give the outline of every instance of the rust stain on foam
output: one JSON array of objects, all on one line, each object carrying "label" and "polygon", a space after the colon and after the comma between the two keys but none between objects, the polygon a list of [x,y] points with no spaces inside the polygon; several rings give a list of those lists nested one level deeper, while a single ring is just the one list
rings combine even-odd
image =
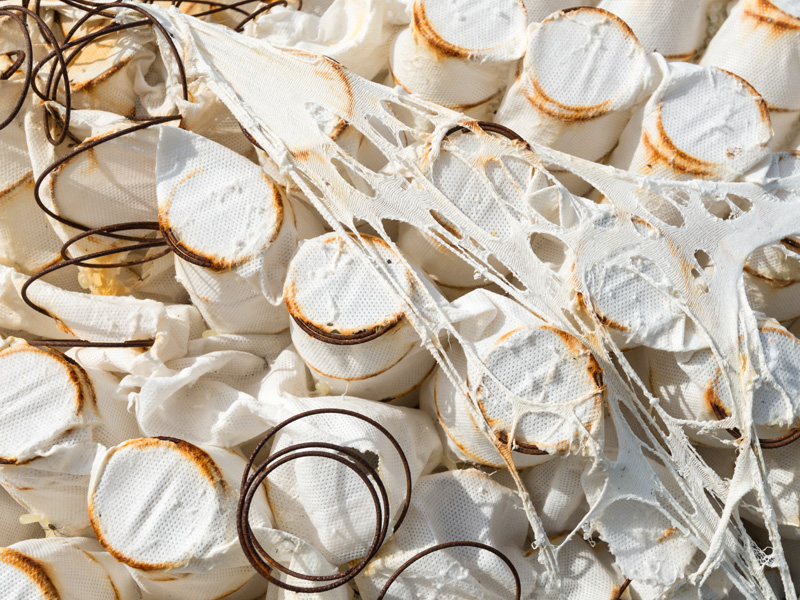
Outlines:
[{"label": "rust stain on foam", "polygon": [[787,109],[782,109],[774,107],[770,107],[759,92],[745,79],[733,72],[723,69],[719,69],[737,80],[750,95],[756,99],[760,114],[762,123],[764,123],[771,127],[772,126],[771,122],[770,111],[779,112],[783,112]]},{"label": "rust stain on foam", "polygon": [[471,57],[471,51],[457,46],[443,39],[435,29],[428,19],[424,5],[420,1],[416,1],[413,7],[413,16],[412,20],[414,33],[419,33],[427,44],[438,58],[452,58],[466,60]]},{"label": "rust stain on foam", "polygon": [[770,31],[771,35],[776,36],[800,30],[800,19],[783,11],[767,0],[749,0],[742,12],[743,17],[756,26],[766,27]]},{"label": "rust stain on foam", "polygon": [[4,563],[26,574],[34,583],[39,589],[43,600],[60,600],[60,594],[40,562],[31,557],[11,548],[2,548],[0,551],[0,562]]},{"label": "rust stain on foam", "polygon": [[662,118],[662,107],[660,103],[657,108],[656,125],[658,138],[654,141],[647,131],[643,132],[641,141],[647,156],[646,171],[652,170],[655,165],[661,163],[671,170],[679,174],[684,174],[702,178],[711,178],[715,176],[717,167],[715,164],[692,156],[677,147],[665,131]]},{"label": "rust stain on foam", "polygon": [[678,529],[676,528],[669,528],[658,538],[657,543],[662,543],[677,533],[678,533]]},{"label": "rust stain on foam", "polygon": [[29,171],[18,180],[7,186],[7,187],[0,191],[0,202],[2,202],[4,198],[11,195],[19,188],[27,183],[34,183],[32,172],[33,171]]},{"label": "rust stain on foam", "polygon": [[582,14],[596,14],[602,16],[618,25],[621,29],[623,34],[626,38],[634,39],[638,45],[639,42],[632,28],[623,20],[613,13],[601,8],[585,6],[578,6],[570,8],[564,9],[544,21],[548,21],[570,13],[580,12]]},{"label": "rust stain on foam", "polygon": [[544,92],[538,81],[529,79],[533,90],[529,91],[523,84],[522,92],[532,105],[545,114],[557,120],[567,122],[583,122],[596,119],[610,113],[612,109],[610,99],[595,105],[568,105],[557,101]]},{"label": "rust stain on foam", "polygon": [[133,55],[129,57],[121,60],[99,75],[84,81],[70,82],[70,87],[73,92],[83,92],[90,93],[95,88],[118,72],[125,68],[133,57]]}]

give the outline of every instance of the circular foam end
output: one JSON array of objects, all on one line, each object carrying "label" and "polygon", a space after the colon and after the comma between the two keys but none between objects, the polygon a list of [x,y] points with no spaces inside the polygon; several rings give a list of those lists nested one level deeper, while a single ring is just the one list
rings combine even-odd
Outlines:
[{"label": "circular foam end", "polygon": [[58,590],[40,562],[29,556],[12,548],[0,548],[0,580],[5,598],[12,598],[24,600],[60,600],[61,597]]},{"label": "circular foam end", "polygon": [[169,166],[166,161],[156,161],[160,176],[158,187],[159,201],[159,222],[163,234],[178,250],[214,270],[230,269],[245,263],[266,250],[277,238],[284,220],[284,204],[280,190],[257,166],[245,158],[212,141],[173,127],[166,127],[161,130],[158,146],[158,157],[185,156],[203,157],[194,168],[187,162],[187,168],[175,173],[168,172]]},{"label": "circular foam end", "polygon": [[[595,430],[602,414],[605,391],[602,370],[592,355],[577,339],[565,332],[549,326],[524,326],[509,332],[499,338],[484,359],[484,363],[499,384],[490,376],[482,373],[478,381],[478,403],[488,422],[503,442],[513,430],[518,452],[550,452],[567,451],[576,440],[585,436],[584,427],[590,432]],[[505,390],[517,397],[512,399]],[[574,422],[573,413],[580,422]]]},{"label": "circular foam end", "polygon": [[584,121],[594,119],[614,111],[632,106],[640,94],[648,65],[646,53],[629,27],[620,19],[611,13],[598,8],[581,8],[557,13],[544,21],[530,36],[524,67],[529,79],[531,88],[527,93],[529,101],[541,111],[561,121]]},{"label": "circular foam end", "polygon": [[766,105],[760,95],[747,82],[735,75],[715,68],[702,68],[686,65],[674,65],[669,84],[661,89],[655,117],[655,131],[643,135],[652,135],[655,139],[643,140],[646,146],[654,147],[668,165],[680,174],[716,178],[725,172],[742,173],[765,151],[772,134],[770,118]]},{"label": "circular foam end", "polygon": [[[332,233],[305,242],[290,263],[284,293],[285,302],[293,319],[308,334],[323,341],[348,344],[366,342],[380,335],[398,323],[404,315],[405,305],[400,296],[377,274],[364,257],[339,234]],[[406,294],[410,294],[413,286],[411,275],[397,254],[382,239],[362,234],[362,240],[382,261]]]},{"label": "circular foam end", "polygon": [[764,320],[759,322],[759,337],[763,348],[767,369],[777,385],[780,389],[776,389],[760,380],[756,385],[753,394],[753,420],[758,424],[773,424],[780,418],[780,414],[785,407],[782,390],[790,401],[797,404],[792,407],[795,419],[791,425],[796,427],[800,420],[800,360],[800,340],[774,320]]},{"label": "circular foam end", "polygon": [[87,405],[94,404],[94,395],[83,371],[59,353],[22,344],[0,352],[0,368],[3,384],[0,388],[0,464],[15,464],[42,454],[57,440],[74,428],[87,423],[86,415]]},{"label": "circular foam end", "polygon": [[169,438],[143,438],[126,442],[110,450],[105,457],[99,471],[94,472],[89,493],[89,513],[91,524],[97,538],[106,550],[119,561],[135,569],[150,571],[182,567],[196,559],[201,559],[212,549],[228,542],[230,514],[230,488],[216,462],[203,450],[185,441]]},{"label": "circular foam end", "polygon": [[504,61],[519,58],[523,52],[526,32],[526,17],[520,0],[417,0],[414,4],[412,26],[425,40],[435,53],[443,57]]}]

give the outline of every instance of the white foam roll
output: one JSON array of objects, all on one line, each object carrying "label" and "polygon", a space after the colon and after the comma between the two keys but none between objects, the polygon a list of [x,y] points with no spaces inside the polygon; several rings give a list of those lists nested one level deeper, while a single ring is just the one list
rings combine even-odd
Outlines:
[{"label": "white foam roll", "polygon": [[[649,380],[651,389],[661,400],[662,405],[668,413],[677,418],[698,421],[698,425],[719,420],[732,414],[732,401],[729,390],[722,380],[721,372],[710,350],[706,349],[691,353],[650,352]],[[772,439],[785,435],[788,429],[800,426],[800,391],[797,375],[800,371],[800,341],[775,320],[758,319],[759,339],[764,355],[764,370],[770,374],[754,382],[752,416],[760,439]],[[687,431],[694,440],[710,445],[720,445],[724,441],[730,442],[731,436],[725,430]]]},{"label": "white foam roll", "polygon": [[94,439],[94,430],[104,425],[98,414],[95,392],[84,370],[58,352],[17,343],[0,352],[0,369],[5,383],[0,392],[0,482],[31,513],[40,515],[51,523],[56,530],[67,535],[77,535],[89,525],[85,507],[85,496],[88,483],[88,471],[98,447]]},{"label": "white foam roll", "polygon": [[[5,547],[24,540],[44,537],[44,530],[35,522],[29,522],[22,516],[28,513],[15,499],[0,486],[0,547]],[[23,517],[24,524],[19,518]]]},{"label": "white foam roll", "polygon": [[[0,154],[4,158],[0,162],[0,263],[23,273],[30,275],[58,260],[60,242],[44,214],[35,203],[33,196],[34,180],[22,118],[18,117],[0,132]],[[15,80],[0,81],[0,114],[9,115],[22,91],[22,82]],[[17,26],[9,23],[7,27],[12,28]]]},{"label": "white foam roll", "polygon": [[581,475],[590,465],[590,459],[578,456],[564,456],[521,472],[520,476],[546,532],[550,535],[556,535],[574,530],[589,509],[581,483]]},{"label": "white foam roll", "polygon": [[[527,140],[594,161],[600,160],[614,148],[635,105],[645,98],[653,77],[647,54],[626,24],[612,13],[595,8],[580,8],[553,14],[542,23],[531,28],[522,69],[505,95],[494,120],[510,128]],[[585,189],[576,189],[574,193],[584,193]]]},{"label": "white foam roll", "polygon": [[[389,55],[390,71],[394,82],[412,94],[462,112],[486,103],[501,92],[516,62],[524,52],[526,16],[521,0],[457,0],[450,2],[415,0],[411,25],[396,36],[392,42]],[[487,115],[472,115],[478,118]]]},{"label": "white foam roll", "polygon": [[[415,554],[437,544],[456,541],[471,541],[483,543],[501,552],[514,564],[521,581],[521,598],[529,598],[534,589],[535,577],[523,552],[528,525],[518,497],[513,491],[493,481],[486,475],[474,469],[465,469],[424,476],[417,482],[408,514],[402,526],[356,579],[359,594],[366,600],[373,600],[394,571]],[[433,553],[418,561],[395,581],[386,597],[407,600],[419,598],[422,590],[430,597],[452,600],[467,598],[484,598],[494,600],[513,597],[514,581],[508,566],[498,557],[485,551],[466,548],[456,548]]]},{"label": "white foam roll", "polygon": [[[71,62],[68,69],[73,107],[77,109],[95,109],[104,110],[129,117],[136,116],[137,109],[142,110],[139,102],[141,92],[149,88],[144,78],[150,68],[156,61],[155,44],[149,28],[132,29],[111,33],[101,37],[80,50]],[[97,25],[84,25],[72,39],[95,29]]]},{"label": "white foam roll", "polygon": [[744,269],[744,281],[748,302],[753,309],[781,321],[786,321],[800,316],[800,234],[785,238],[778,244],[762,247],[753,252],[747,259]]},{"label": "white foam roll", "polygon": [[382,0],[335,0],[323,2],[303,3],[299,10],[277,7],[260,15],[245,26],[245,34],[267,41],[275,46],[284,47],[326,55],[336,60],[349,70],[367,79],[371,79],[386,68],[388,46],[395,29],[394,22],[400,11]]},{"label": "white foam roll", "polygon": [[[245,465],[244,459],[231,450],[212,447],[201,448],[175,438],[142,438],[128,441],[99,455],[93,466],[88,496],[89,513],[94,534],[106,550],[118,561],[124,564],[147,596],[163,598],[191,598],[199,600],[212,600],[235,592],[253,578],[254,573],[239,545],[236,529],[236,511],[239,485]],[[253,527],[270,526],[269,510],[263,493],[257,493],[250,516]]]},{"label": "white foam roll", "polygon": [[789,132],[792,124],[800,118],[800,5],[794,0],[742,0],[734,6],[726,20],[711,41],[701,61],[702,65],[714,66],[736,74],[750,83],[766,101],[772,120],[776,143],[780,143]]},{"label": "white foam roll", "polygon": [[[505,237],[511,234],[513,216],[508,207],[521,208],[528,202],[527,194],[544,187],[547,182],[526,162],[513,158],[495,159],[492,150],[484,145],[476,135],[465,132],[451,134],[442,142],[439,153],[433,161],[426,152],[421,158],[420,168],[438,189],[443,193],[468,217],[480,227],[490,231],[496,236]],[[397,241],[398,246],[414,265],[422,269],[439,287],[448,299],[454,299],[476,288],[491,286],[490,281],[458,255],[449,241],[405,223],[399,223]],[[499,273],[506,276],[511,273],[493,257],[489,257],[489,265]],[[452,224],[438,217],[440,224],[456,237],[460,238],[464,235]],[[476,173],[475,168],[483,170],[483,176]]]},{"label": "white foam roll", "polygon": [[668,60],[687,61],[696,57],[705,39],[707,27],[707,11],[710,0],[641,0],[634,2],[623,0],[602,0],[598,7],[612,12],[629,25],[644,48],[650,52],[657,52],[665,56]]},{"label": "white foam roll", "polygon": [[[375,532],[375,509],[368,488],[350,469],[332,460],[315,457],[306,457],[294,461],[274,471],[265,485],[275,528],[293,535],[314,547],[331,564],[341,566],[360,559],[366,554]],[[280,431],[272,446],[273,454],[291,445],[320,440],[355,450],[377,471],[388,495],[390,533],[404,506],[407,489],[404,466],[396,449],[382,433],[366,422],[344,415],[322,414],[303,419]],[[316,407],[344,407],[379,422],[395,437],[408,462],[413,496],[419,478],[430,473],[441,462],[441,445],[433,423],[428,416],[418,410],[391,406],[363,400],[319,398],[301,405],[292,406],[292,410]]]},{"label": "white foam roll", "polygon": [[757,163],[767,157],[771,131],[770,118],[764,102],[752,86],[738,76],[710,67],[703,67],[687,63],[670,63],[662,81],[645,105],[634,115],[609,160],[609,164],[636,173],[677,180],[696,178],[726,181],[735,180]]},{"label": "white foam roll", "polygon": [[[290,331],[296,349],[311,370],[314,378],[328,386],[331,394],[345,394],[373,400],[394,400],[414,392],[433,368],[435,359],[421,343],[420,337],[405,315],[405,304],[401,297],[376,273],[359,251],[350,248],[347,241],[338,234],[332,233],[304,242],[290,264],[285,286],[284,297],[292,319]],[[401,259],[383,240],[363,234],[363,243],[381,259],[408,296],[415,286],[414,275],[401,263]]]},{"label": "white foam roll", "polygon": [[95,540],[87,538],[63,538],[51,537],[40,540],[28,540],[0,549],[0,594],[4,598],[24,600],[138,600],[143,596],[131,577]]},{"label": "white foam roll", "polygon": [[592,7],[597,6],[599,0],[523,0],[525,7],[529,23],[538,23],[544,20],[553,13],[562,10],[580,7]]},{"label": "white foam roll", "polygon": [[[157,191],[159,203],[159,223],[163,235],[170,239],[179,252],[175,259],[178,278],[211,328],[222,333],[277,333],[288,328],[288,315],[282,299],[282,289],[288,263],[297,246],[296,216],[282,190],[253,163],[221,145],[197,135],[174,128],[163,128],[160,133],[156,162]],[[182,255],[201,262],[204,266],[182,259]]]},{"label": "white foam roll", "polygon": [[[437,369],[421,395],[421,407],[429,413],[441,427],[440,434],[451,461],[466,461],[498,467],[505,466],[500,453],[505,451],[509,439],[513,440],[511,456],[516,467],[528,467],[553,459],[556,455],[594,451],[592,445],[587,443],[586,436],[600,434],[605,391],[601,369],[589,351],[574,337],[528,314],[522,318],[502,310],[505,305],[514,302],[498,296],[495,300],[499,314],[494,320],[496,324],[488,329],[475,345],[480,364],[470,364],[459,347],[453,346],[449,352],[461,380],[466,382],[470,393],[482,414],[474,414],[475,408],[469,404],[472,400],[454,386],[441,369]],[[499,440],[500,448],[495,447],[478,425],[477,418],[485,419]]]}]

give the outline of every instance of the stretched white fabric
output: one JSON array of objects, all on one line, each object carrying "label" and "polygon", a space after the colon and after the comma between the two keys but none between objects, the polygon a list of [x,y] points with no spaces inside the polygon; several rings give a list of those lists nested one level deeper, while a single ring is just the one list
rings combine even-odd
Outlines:
[{"label": "stretched white fabric", "polygon": [[5,547],[24,540],[44,537],[45,533],[38,522],[27,523],[22,523],[19,517],[28,514],[24,507],[17,502],[5,489],[0,489],[0,547]]}]

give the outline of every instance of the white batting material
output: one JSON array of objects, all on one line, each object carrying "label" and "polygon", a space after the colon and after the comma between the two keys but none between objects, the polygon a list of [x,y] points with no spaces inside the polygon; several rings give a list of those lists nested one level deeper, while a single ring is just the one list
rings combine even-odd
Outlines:
[{"label": "white batting material", "polygon": [[[506,204],[523,208],[527,195],[546,187],[545,177],[531,169],[529,164],[510,158],[501,162],[486,154],[481,141],[468,133],[454,133],[443,142],[437,157],[433,161],[426,146],[414,147],[420,153],[419,167],[433,183],[443,189],[460,210],[497,236],[507,235],[508,231],[502,206],[495,202],[493,193],[499,195]],[[447,298],[454,299],[477,287],[485,287],[491,285],[474,267],[459,257],[446,240],[434,237],[406,223],[399,223],[396,240],[398,246],[412,263],[423,270],[432,279]],[[505,276],[510,273],[495,259],[489,259],[492,266]],[[480,175],[474,167],[486,165],[486,178]],[[457,229],[443,222],[457,238],[461,236]]]},{"label": "white batting material", "polygon": [[288,328],[288,318],[282,297],[282,288],[289,260],[294,252],[297,241],[296,221],[291,205],[277,186],[265,176],[258,166],[221,145],[200,136],[173,128],[164,128],[159,136],[156,166],[160,229],[171,237],[182,251],[204,262],[207,266],[196,265],[176,256],[177,275],[208,324],[217,331],[228,333],[277,333]]},{"label": "white batting material", "polygon": [[[375,278],[369,263],[338,234],[333,233],[308,240],[301,245],[289,267],[283,294],[292,319],[290,330],[293,343],[316,379],[326,384],[332,394],[346,394],[369,399],[388,401],[401,398],[415,390],[434,365],[434,359],[421,343],[420,337],[405,315],[404,303],[384,281]],[[378,238],[365,235],[364,240],[403,284],[404,295],[412,294],[419,285],[399,254]]]},{"label": "white batting material", "polygon": [[[374,536],[376,523],[374,506],[366,486],[350,469],[330,459],[308,457],[295,460],[270,474],[266,488],[275,527],[305,541],[318,550],[325,559],[336,566],[363,558]],[[349,416],[324,414],[307,418],[289,426],[277,435],[272,448],[273,453],[294,444],[315,441],[323,441],[356,450],[378,473],[387,491],[390,505],[390,532],[402,509],[406,492],[405,474],[401,460],[395,448],[382,433],[367,423]],[[396,438],[408,460],[412,480],[413,498],[418,492],[417,482],[441,462],[441,446],[432,421],[420,411],[349,398],[344,401],[337,399],[319,399],[311,401],[284,396],[283,403],[290,412],[327,407],[349,409],[379,422]]]},{"label": "white batting material", "polygon": [[4,489],[0,487],[0,547],[4,547],[28,539],[44,537],[44,532],[37,522],[24,524],[20,522],[20,517],[28,513],[22,505],[21,505]]},{"label": "white batting material", "polygon": [[[764,98],[769,108],[777,145],[784,139],[800,116],[800,6],[792,0],[742,0],[735,5],[726,21],[711,41],[700,64],[718,67],[734,73],[749,82]],[[770,65],[769,69],[762,68],[764,64]]]},{"label": "white batting material", "polygon": [[533,505],[540,517],[545,531],[550,535],[556,535],[574,530],[589,509],[581,483],[581,474],[592,464],[590,459],[578,456],[564,456],[521,472],[521,479]]},{"label": "white batting material", "polygon": [[[493,481],[484,474],[471,469],[428,475],[416,483],[410,509],[402,527],[356,579],[359,592],[364,600],[374,600],[391,573],[422,549],[441,543],[464,540],[477,541],[493,547],[505,554],[515,566],[520,576],[523,598],[529,598],[537,585],[536,576],[524,554],[526,526],[519,500],[511,490]],[[439,551],[423,558],[401,575],[392,586],[388,597],[405,600],[423,597],[427,594],[443,599],[480,598],[499,600],[511,597],[514,587],[510,570],[497,556],[477,549],[456,548]]]},{"label": "white batting material", "polygon": [[598,7],[612,12],[629,25],[646,51],[659,53],[669,60],[686,61],[696,57],[705,39],[707,27],[706,17],[710,0],[642,0],[635,2],[624,0],[602,0]]},{"label": "white batting material", "polygon": [[770,119],[762,100],[754,88],[741,78],[717,69],[685,63],[663,65],[663,79],[649,100],[633,116],[608,163],[636,173],[671,179],[709,179],[733,181],[769,155],[767,146],[771,136]]},{"label": "white batting material", "polygon": [[123,566],[119,564],[91,538],[58,538],[52,537],[41,540],[27,540],[0,549],[0,593],[3,597],[24,600],[138,600],[142,597],[141,592]]},{"label": "white batting material", "polygon": [[[211,600],[236,591],[254,576],[237,540],[235,516],[239,485],[245,462],[239,455],[230,450],[211,447],[201,448],[180,440],[169,438],[142,438],[128,441],[98,456],[93,466],[89,494],[89,512],[95,534],[108,552],[127,567],[144,593],[161,597],[186,597]],[[270,526],[269,509],[263,494],[256,494],[250,520],[254,526]]]},{"label": "white batting material", "polygon": [[[646,97],[653,85],[654,73],[645,51],[625,23],[611,13],[593,8],[584,8],[553,14],[542,23],[531,28],[523,68],[506,94],[494,120],[511,128],[528,141],[546,145],[561,151],[592,160],[600,160],[614,148],[634,106]],[[575,193],[584,193],[587,189],[584,182],[575,182]]]},{"label": "white batting material", "polygon": [[411,25],[393,39],[389,56],[390,73],[394,82],[411,94],[450,108],[468,111],[471,116],[481,119],[488,117],[489,101],[498,95],[506,85],[516,63],[524,53],[526,20],[523,7],[519,0],[457,0],[450,2],[440,2],[428,0],[414,0],[411,8]]}]

